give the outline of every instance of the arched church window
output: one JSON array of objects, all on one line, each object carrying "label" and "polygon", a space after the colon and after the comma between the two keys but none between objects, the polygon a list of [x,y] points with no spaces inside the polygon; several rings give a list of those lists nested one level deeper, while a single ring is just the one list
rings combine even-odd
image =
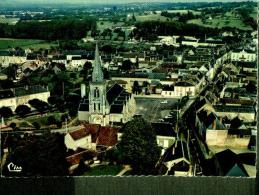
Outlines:
[{"label": "arched church window", "polygon": [[100,112],[100,104],[98,104],[98,109]]},{"label": "arched church window", "polygon": [[95,98],[99,98],[100,94],[99,93],[99,89],[97,88],[95,88],[94,92],[94,96]]}]

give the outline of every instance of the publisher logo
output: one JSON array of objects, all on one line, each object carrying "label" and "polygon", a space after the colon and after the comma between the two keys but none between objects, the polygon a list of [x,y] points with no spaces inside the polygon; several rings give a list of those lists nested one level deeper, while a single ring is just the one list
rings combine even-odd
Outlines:
[{"label": "publisher logo", "polygon": [[12,163],[10,163],[7,165],[9,172],[21,172],[22,171],[22,167],[20,166],[18,166],[11,162]]}]

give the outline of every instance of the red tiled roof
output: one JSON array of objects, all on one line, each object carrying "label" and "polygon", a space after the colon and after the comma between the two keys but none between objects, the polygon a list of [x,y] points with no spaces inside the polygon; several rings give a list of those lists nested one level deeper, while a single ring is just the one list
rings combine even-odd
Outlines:
[{"label": "red tiled roof", "polygon": [[107,127],[101,127],[100,130],[99,135],[96,141],[96,144],[99,145],[112,146],[116,144],[117,142],[117,129],[116,129],[113,127],[109,127],[105,126]]},{"label": "red tiled roof", "polygon": [[100,131],[100,128],[101,126],[97,124],[84,124],[84,127],[88,130],[91,135],[92,144],[93,143],[95,143],[97,139],[99,131]]},{"label": "red tiled roof", "polygon": [[91,134],[92,142],[95,142],[100,128],[100,125],[94,124],[84,124],[84,128],[83,126],[82,128],[69,133],[74,140],[78,140],[89,135],[90,134]]},{"label": "red tiled roof", "polygon": [[117,142],[117,129],[113,127],[105,126],[107,127],[101,127],[100,125],[96,124],[84,124],[84,127],[80,129],[69,133],[74,140],[78,140],[89,135],[90,133],[92,143],[96,143],[98,145],[112,146],[116,144]]},{"label": "red tiled roof", "polygon": [[90,134],[88,130],[86,128],[82,128],[78,130],[76,130],[74,131],[69,133],[74,140],[78,140],[89,135]]}]

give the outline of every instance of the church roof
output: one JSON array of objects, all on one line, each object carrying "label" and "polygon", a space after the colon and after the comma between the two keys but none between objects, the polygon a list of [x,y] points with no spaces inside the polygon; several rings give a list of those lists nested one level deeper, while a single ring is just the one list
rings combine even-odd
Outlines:
[{"label": "church roof", "polygon": [[107,100],[110,105],[114,102],[117,97],[124,91],[123,87],[119,86],[121,85],[115,84],[107,91]]},{"label": "church roof", "polygon": [[104,78],[101,64],[101,60],[99,54],[98,46],[96,43],[95,57],[94,66],[92,74],[92,82],[103,82]]}]

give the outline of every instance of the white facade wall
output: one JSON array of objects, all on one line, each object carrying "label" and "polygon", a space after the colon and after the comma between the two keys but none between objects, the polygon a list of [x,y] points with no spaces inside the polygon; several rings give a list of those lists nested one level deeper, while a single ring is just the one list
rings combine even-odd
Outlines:
[{"label": "white facade wall", "polygon": [[190,46],[197,47],[199,46],[198,39],[196,42],[190,41],[192,42],[188,41],[182,41],[182,45]]},{"label": "white facade wall", "polygon": [[52,60],[52,62],[57,63],[65,64],[66,67],[67,63],[67,60]]},{"label": "white facade wall", "polygon": [[206,142],[208,145],[209,146],[214,146],[233,147],[243,147],[247,148],[250,140],[250,136],[241,138],[235,135],[228,135],[228,131],[226,130],[207,130],[206,133]]},{"label": "white facade wall", "polygon": [[7,98],[5,99],[1,99],[0,102],[0,108],[4,106],[11,108],[13,112],[15,110],[17,106],[16,102],[16,98]]},{"label": "white facade wall", "polygon": [[226,116],[231,120],[238,116],[240,120],[242,120],[246,122],[251,122],[255,121],[255,113],[242,113],[238,112],[240,113],[234,112],[216,112],[218,111],[215,112],[218,117],[224,117]]},{"label": "white facade wall", "polygon": [[160,146],[165,149],[166,149],[173,145],[175,141],[175,137],[163,136],[157,135],[156,138],[158,146]]},{"label": "white facade wall", "polygon": [[90,114],[88,113],[90,112],[82,111],[78,111],[78,120],[83,121],[89,121]]},{"label": "white facade wall", "polygon": [[196,87],[194,86],[190,86],[186,87],[182,86],[175,86],[174,89],[174,91],[162,91],[161,94],[163,97],[173,97],[171,98],[177,97],[181,97],[189,95],[190,96],[195,96],[196,94]]},{"label": "white facade wall", "polygon": [[65,144],[68,149],[71,149],[75,151],[76,149],[80,147],[80,148],[87,149],[94,149],[94,146],[91,141],[91,136],[90,134],[87,136],[77,140],[74,140],[69,133],[65,136]]},{"label": "white facade wall", "polygon": [[86,59],[83,59],[79,60],[73,60],[67,65],[73,68],[77,68],[81,66],[82,68],[83,66],[87,61]]},{"label": "white facade wall", "polygon": [[27,104],[29,100],[36,99],[42,100],[43,101],[48,102],[48,98],[50,97],[50,92],[43,92],[45,93],[40,93],[28,95],[24,96],[16,97],[17,105],[18,107],[18,105]]},{"label": "white facade wall", "polygon": [[248,53],[243,50],[244,51],[242,51],[238,53],[232,52],[231,55],[231,60],[234,61],[239,61],[252,62],[256,61],[256,54],[254,53]]}]

